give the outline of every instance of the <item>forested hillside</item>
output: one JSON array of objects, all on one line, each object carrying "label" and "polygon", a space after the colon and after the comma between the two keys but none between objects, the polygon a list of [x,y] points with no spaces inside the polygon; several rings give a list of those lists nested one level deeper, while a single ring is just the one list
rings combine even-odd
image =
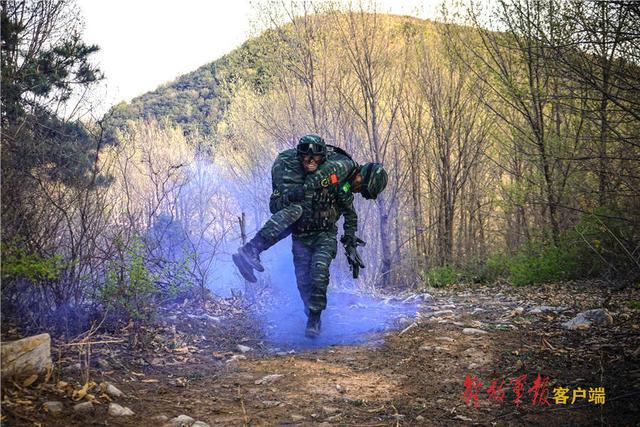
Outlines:
[{"label": "forested hillside", "polygon": [[230,100],[229,89],[240,80],[250,85],[259,93],[268,90],[270,76],[261,60],[265,56],[264,36],[249,40],[236,50],[179,78],[152,91],[135,98],[129,103],[121,103],[114,106],[109,113],[111,117],[110,125],[120,127],[128,120],[146,120],[167,121],[174,126],[180,126],[186,134],[198,133],[207,136],[215,134],[217,125],[221,120]]}]

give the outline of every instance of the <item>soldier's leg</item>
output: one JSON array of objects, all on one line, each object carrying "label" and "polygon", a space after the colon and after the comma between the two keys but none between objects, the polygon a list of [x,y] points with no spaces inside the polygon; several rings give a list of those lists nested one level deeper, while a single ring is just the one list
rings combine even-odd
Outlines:
[{"label": "soldier's leg", "polygon": [[326,308],[327,300],[326,296],[329,279],[329,270],[331,262],[335,258],[337,251],[337,241],[335,232],[320,232],[314,243],[313,252],[311,259],[311,294],[309,300],[309,311],[318,313]]},{"label": "soldier's leg", "polygon": [[257,282],[252,269],[262,272],[265,268],[261,265],[259,256],[261,252],[269,248],[279,241],[285,238],[291,231],[292,225],[301,217],[303,209],[301,205],[297,204],[292,204],[275,213],[271,217],[248,243],[239,248],[238,252],[231,257],[245,279],[251,282]]},{"label": "soldier's leg", "polygon": [[304,304],[305,310],[308,314],[308,306],[312,288],[311,281],[311,263],[313,250],[307,243],[294,237],[292,238],[292,250],[297,286],[302,300]]}]

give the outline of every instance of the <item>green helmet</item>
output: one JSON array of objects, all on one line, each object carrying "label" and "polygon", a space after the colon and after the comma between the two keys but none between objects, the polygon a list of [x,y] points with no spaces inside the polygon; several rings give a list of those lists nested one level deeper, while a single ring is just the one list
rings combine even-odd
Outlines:
[{"label": "green helmet", "polygon": [[313,134],[309,134],[301,137],[296,148],[298,155],[322,155],[324,160],[326,156],[327,151],[326,144],[323,138],[317,135]]},{"label": "green helmet", "polygon": [[367,163],[359,167],[359,172],[362,177],[361,195],[366,199],[376,199],[378,195],[385,189],[388,180],[388,176],[382,164],[378,163]]}]

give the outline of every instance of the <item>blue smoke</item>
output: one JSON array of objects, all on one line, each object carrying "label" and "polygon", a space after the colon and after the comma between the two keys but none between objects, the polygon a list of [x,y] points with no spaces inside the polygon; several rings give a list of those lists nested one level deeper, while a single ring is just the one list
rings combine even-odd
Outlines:
[{"label": "blue smoke", "polygon": [[[259,308],[256,317],[262,324],[266,342],[269,346],[286,350],[362,343],[370,340],[370,334],[397,327],[399,318],[407,319],[416,316],[419,306],[417,302],[403,302],[398,299],[376,297],[359,293],[356,282],[350,276],[346,263],[334,261],[331,266],[331,282],[329,287],[327,308],[322,314],[322,332],[318,338],[310,339],[304,336],[306,317],[295,279],[291,238],[287,237],[262,254],[261,258],[266,271],[262,273],[255,272],[260,282],[252,285],[259,298],[265,298],[254,306]],[[263,205],[256,204],[255,200],[261,198],[259,194],[252,194],[235,180],[227,180],[210,162],[198,161],[192,167],[192,180],[185,189],[183,197],[198,197],[205,190],[214,190],[220,197],[203,199],[204,203],[220,203],[221,198],[231,201],[226,208],[226,225],[234,225],[213,254],[206,253],[204,247],[197,249],[204,261],[213,256],[214,266],[207,278],[207,285],[214,295],[225,297],[245,292],[245,283],[232,262],[231,256],[241,244],[237,222],[231,222],[245,210],[248,224],[263,223],[268,217],[268,194],[263,194]],[[265,187],[260,189],[256,185],[252,190],[262,193],[269,190]],[[345,257],[340,243],[337,258]],[[247,230],[249,240],[256,233],[251,228]],[[214,204],[211,210],[220,212],[221,207]],[[366,265],[371,266],[374,260],[364,259]],[[270,288],[268,292],[260,292],[265,287]],[[198,234],[203,230],[190,230]],[[228,209],[238,210],[230,213]]]}]

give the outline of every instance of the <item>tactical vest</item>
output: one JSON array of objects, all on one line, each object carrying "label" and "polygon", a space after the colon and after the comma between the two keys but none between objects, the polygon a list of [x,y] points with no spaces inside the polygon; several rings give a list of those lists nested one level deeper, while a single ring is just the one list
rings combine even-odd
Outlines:
[{"label": "tactical vest", "polygon": [[337,186],[322,188],[315,191],[310,208],[307,206],[303,206],[304,210],[302,216],[295,224],[294,229],[295,233],[302,233],[318,231],[329,231],[336,228],[336,223],[338,219],[337,194]]}]

